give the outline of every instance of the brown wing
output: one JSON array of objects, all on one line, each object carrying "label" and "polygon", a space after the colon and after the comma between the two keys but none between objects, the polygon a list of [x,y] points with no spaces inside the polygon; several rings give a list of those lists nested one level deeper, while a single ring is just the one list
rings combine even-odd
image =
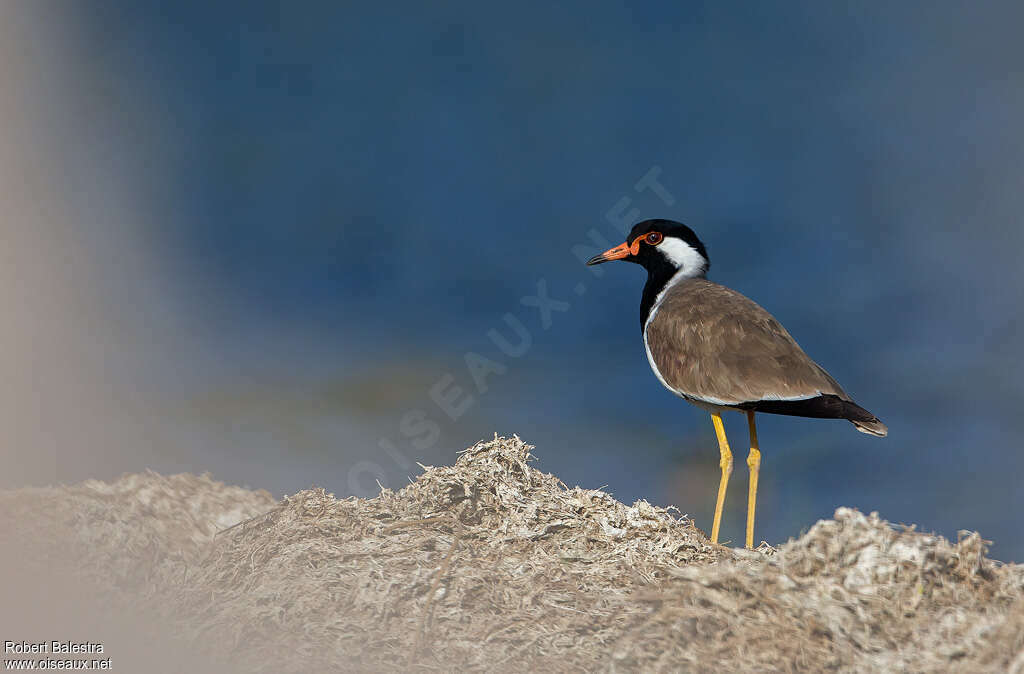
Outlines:
[{"label": "brown wing", "polygon": [[717,404],[734,405],[753,401],[794,399],[827,394],[849,401],[849,397],[828,373],[807,356],[783,326],[764,309],[740,293],[703,279],[692,279],[670,288],[646,328],[645,337],[652,364],[665,385],[681,395]]}]

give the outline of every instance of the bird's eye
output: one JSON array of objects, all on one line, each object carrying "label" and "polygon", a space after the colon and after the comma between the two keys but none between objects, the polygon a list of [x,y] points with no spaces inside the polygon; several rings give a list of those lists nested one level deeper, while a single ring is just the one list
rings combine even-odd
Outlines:
[{"label": "bird's eye", "polygon": [[656,245],[660,244],[663,238],[662,234],[659,232],[651,232],[646,235],[646,242],[652,245]]}]

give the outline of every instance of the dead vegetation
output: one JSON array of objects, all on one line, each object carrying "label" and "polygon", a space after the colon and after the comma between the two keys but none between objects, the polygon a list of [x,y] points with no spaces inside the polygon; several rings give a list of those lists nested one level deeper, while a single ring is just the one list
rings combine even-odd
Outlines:
[{"label": "dead vegetation", "polygon": [[958,542],[892,527],[877,517],[842,508],[800,538],[778,547],[750,553],[712,545],[688,518],[642,501],[628,507],[602,492],[569,487],[528,465],[531,448],[516,438],[495,438],[464,451],[453,467],[429,467],[412,485],[371,499],[336,499],[322,489],[305,490],[274,505],[269,496],[190,476],[129,475],[112,484],[89,482],[71,488],[23,490],[0,495],[0,544],[11,537],[75,551],[75,572],[107,587],[125,600],[160,611],[178,636],[250,671],[309,671],[316,666],[351,669],[530,670],[907,671],[1024,671],[1024,568],[987,560],[982,538],[966,531]]}]

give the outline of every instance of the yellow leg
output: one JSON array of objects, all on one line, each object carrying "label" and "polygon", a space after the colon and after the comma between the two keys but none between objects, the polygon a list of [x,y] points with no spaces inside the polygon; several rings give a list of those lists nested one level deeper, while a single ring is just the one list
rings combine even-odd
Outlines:
[{"label": "yellow leg", "polygon": [[748,505],[745,546],[750,550],[753,546],[753,536],[756,506],[756,499],[761,455],[759,451],[754,411],[747,411],[750,440],[750,452],[747,459],[747,463],[749,470],[749,482]]},{"label": "yellow leg", "polygon": [[733,461],[720,414],[713,412],[712,417],[720,449],[720,462],[721,474],[711,537],[712,543],[718,543],[720,524],[729,476],[732,470]]}]

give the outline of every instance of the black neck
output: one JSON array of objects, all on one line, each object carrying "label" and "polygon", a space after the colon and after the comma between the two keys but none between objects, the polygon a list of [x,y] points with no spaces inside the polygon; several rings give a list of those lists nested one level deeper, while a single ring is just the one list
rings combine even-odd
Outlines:
[{"label": "black neck", "polygon": [[665,288],[675,274],[679,270],[667,264],[661,265],[660,264],[648,269],[648,278],[643,290],[640,309],[641,329],[643,331],[658,294]]}]

